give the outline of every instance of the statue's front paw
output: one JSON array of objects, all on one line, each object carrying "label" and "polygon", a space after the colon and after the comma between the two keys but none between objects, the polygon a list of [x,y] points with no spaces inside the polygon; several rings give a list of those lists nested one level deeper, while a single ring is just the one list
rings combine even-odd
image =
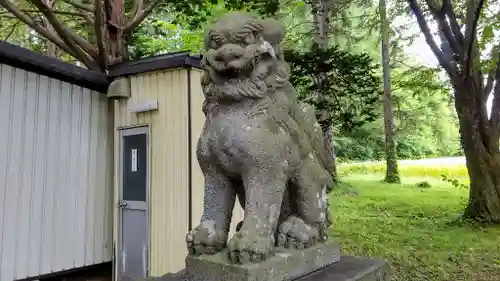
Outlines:
[{"label": "statue's front paw", "polygon": [[227,233],[221,230],[217,230],[215,222],[211,220],[207,220],[202,222],[202,223],[192,230],[187,233],[186,237],[186,241],[189,254],[193,255],[210,254],[214,254],[221,251],[226,245],[227,239]]},{"label": "statue's front paw", "polygon": [[301,219],[295,216],[291,216],[281,224],[279,228],[277,246],[282,247],[289,248],[302,249],[307,248],[311,246],[321,239],[320,232],[318,228],[307,224]]},{"label": "statue's front paw", "polygon": [[231,262],[236,263],[243,264],[251,262],[259,262],[265,260],[273,254],[274,248],[274,238],[264,236],[254,233],[242,229],[234,235],[232,239],[228,243],[229,254],[229,258]]}]

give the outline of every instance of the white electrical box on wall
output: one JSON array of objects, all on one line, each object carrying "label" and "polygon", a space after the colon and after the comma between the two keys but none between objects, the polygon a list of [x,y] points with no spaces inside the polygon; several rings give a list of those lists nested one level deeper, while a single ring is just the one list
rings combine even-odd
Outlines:
[{"label": "white electrical box on wall", "polygon": [[158,101],[156,100],[149,100],[147,101],[141,102],[131,106],[129,110],[134,113],[138,113],[142,112],[153,111],[158,109]]}]

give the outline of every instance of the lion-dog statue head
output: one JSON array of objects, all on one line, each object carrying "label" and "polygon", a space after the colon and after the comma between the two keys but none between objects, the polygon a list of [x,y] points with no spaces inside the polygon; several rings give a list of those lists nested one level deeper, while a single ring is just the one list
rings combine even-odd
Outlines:
[{"label": "lion-dog statue head", "polygon": [[[326,152],[322,132],[311,107],[296,100],[294,87],[289,83],[290,71],[279,46],[285,35],[283,24],[271,19],[260,19],[249,13],[233,12],[224,16],[208,29],[205,36],[205,53],[202,62],[204,72],[201,82],[205,98],[203,109],[207,118],[197,145],[197,158],[205,179],[204,211],[200,224],[187,234],[186,240],[190,254],[214,254],[227,248],[230,261],[237,263],[257,262],[265,260],[274,253],[275,247],[304,249],[327,238],[326,229],[329,225],[326,195],[332,185],[331,158]],[[228,241],[228,234],[236,196],[245,211],[244,220],[240,223],[234,236]]]},{"label": "lion-dog statue head", "polygon": [[[212,101],[216,102],[226,102],[260,98],[264,97],[270,88],[282,87],[287,83],[290,76],[290,71],[288,65],[284,60],[279,44],[284,37],[284,26],[275,20],[269,19],[259,19],[247,13],[233,12],[222,18],[205,34],[205,44],[206,52],[201,64],[205,72],[202,79],[202,86],[207,99],[205,106]],[[205,114],[209,108],[204,107]]]}]

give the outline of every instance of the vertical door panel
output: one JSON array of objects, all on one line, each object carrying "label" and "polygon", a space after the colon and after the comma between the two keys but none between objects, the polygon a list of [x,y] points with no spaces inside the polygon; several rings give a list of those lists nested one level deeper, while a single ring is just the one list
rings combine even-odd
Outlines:
[{"label": "vertical door panel", "polygon": [[121,209],[120,222],[120,256],[121,274],[122,280],[147,277],[147,266],[148,232],[147,194],[148,176],[148,131],[146,126],[139,128],[127,129],[121,131],[121,178],[121,199],[119,205]]}]

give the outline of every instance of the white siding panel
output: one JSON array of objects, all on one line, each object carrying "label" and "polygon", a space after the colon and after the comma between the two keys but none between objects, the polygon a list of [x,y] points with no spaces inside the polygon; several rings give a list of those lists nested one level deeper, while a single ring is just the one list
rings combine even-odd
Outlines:
[{"label": "white siding panel", "polygon": [[[18,217],[18,206],[21,195],[21,190],[22,184],[21,180],[22,172],[22,142],[23,138],[22,133],[22,126],[24,111],[24,106],[25,94],[23,96],[25,80],[24,73],[20,71],[14,71],[11,92],[13,96],[11,100],[11,122],[9,132],[10,141],[7,172],[7,182],[6,186],[7,190],[6,204],[4,205],[5,225],[4,248],[1,255],[4,255],[4,261],[16,256],[17,228],[19,222]],[[12,259],[5,264],[4,271],[8,274],[15,274],[15,259]]]},{"label": "white siding panel", "polygon": [[51,78],[0,64],[0,281],[9,281],[111,261],[112,219],[112,145],[113,131],[109,129],[112,124],[112,112],[108,112],[108,100],[103,94]]},{"label": "white siding panel", "polygon": [[[29,247],[30,237],[30,224],[32,223],[31,214],[31,208],[33,199],[33,189],[30,187],[34,185],[33,176],[33,171],[32,166],[35,153],[35,135],[36,113],[36,99],[25,98],[25,118],[22,126],[24,135],[23,142],[24,151],[22,159],[22,180],[20,202],[18,202],[18,215],[20,219],[18,221],[18,237],[16,245],[16,250],[18,257],[16,267],[16,276],[22,275],[28,266]],[[37,92],[36,84],[37,80],[37,76],[32,73],[27,73],[26,80],[26,92]]]},{"label": "white siding panel", "polygon": [[[81,88],[79,93],[77,94],[78,98],[74,99],[77,104],[78,117],[79,123],[78,138],[76,144],[80,149],[75,157],[77,157],[81,159],[77,170],[79,171],[77,179],[76,185],[82,187],[88,184],[87,178],[89,165],[89,153],[90,153],[87,134],[81,133],[90,131],[90,125],[87,108],[90,108],[90,102],[91,94],[90,90]],[[87,188],[81,188],[74,193],[75,211],[75,216],[83,219],[75,221],[75,241],[85,241],[85,231],[87,200]],[[76,264],[85,264],[85,247],[75,244],[73,247],[73,262]],[[85,197],[85,201],[81,199]]]},{"label": "white siding panel", "polygon": [[35,200],[32,203],[32,210],[31,215],[32,221],[31,228],[32,226],[29,248],[29,265],[27,276],[34,276],[42,271],[42,253],[44,222],[44,204],[46,204],[45,196],[47,189],[47,185],[46,181],[47,177],[46,171],[47,171],[45,163],[47,158],[48,133],[49,100],[50,91],[48,78],[43,76],[39,76],[38,83],[38,91],[35,97],[37,103],[36,116],[37,127],[36,125],[36,143],[35,150],[34,167],[45,167],[34,169],[34,183],[38,184],[33,190]]},{"label": "white siding panel", "polygon": [[[12,243],[13,225],[12,218],[12,210],[8,210],[12,207],[12,200],[17,199],[17,195],[10,186],[12,180],[11,173],[11,144],[13,137],[7,138],[3,137],[1,142],[2,152],[0,155],[0,159],[4,159],[0,165],[3,170],[2,173],[3,198],[2,227],[1,231],[2,237],[2,248],[0,252],[1,258],[0,271],[2,275],[13,275],[13,262],[12,258],[14,251]],[[9,68],[2,68],[1,77],[1,94],[2,96],[0,106],[2,106],[2,110],[0,112],[7,112],[0,120],[2,121],[0,129],[7,133],[1,135],[12,136],[12,121],[15,110],[13,108],[14,97],[13,92],[13,85],[12,85],[14,73],[12,69],[8,67]]]},{"label": "white siding panel", "polygon": [[[96,202],[97,196],[96,189],[98,185],[97,173],[94,171],[99,169],[98,155],[95,153],[90,153],[90,161],[88,164],[88,173],[89,187],[86,199],[86,234],[85,263],[91,263],[95,258],[94,244],[95,240],[93,233],[96,233],[96,224],[95,220]],[[99,101],[97,96],[91,95],[91,102],[89,110],[90,114],[91,124],[89,134],[89,139],[88,144],[91,152],[93,151],[97,151],[98,144],[99,112]]]},{"label": "white siding panel", "polygon": [[[79,147],[80,149],[79,157],[82,159],[80,167],[80,176],[78,185],[81,187],[87,187],[90,183],[88,179],[90,154],[89,140],[90,124],[89,111],[91,104],[91,100],[92,94],[90,90],[86,89],[82,89],[81,96],[81,117],[82,115],[80,126],[81,130]],[[76,216],[84,219],[76,221],[76,241],[86,241],[87,217],[86,211],[88,206],[87,203],[87,198],[88,188],[80,188],[77,193],[77,198]],[[85,258],[86,248],[75,244],[74,246],[74,258],[75,264],[85,264],[86,260]]]}]

